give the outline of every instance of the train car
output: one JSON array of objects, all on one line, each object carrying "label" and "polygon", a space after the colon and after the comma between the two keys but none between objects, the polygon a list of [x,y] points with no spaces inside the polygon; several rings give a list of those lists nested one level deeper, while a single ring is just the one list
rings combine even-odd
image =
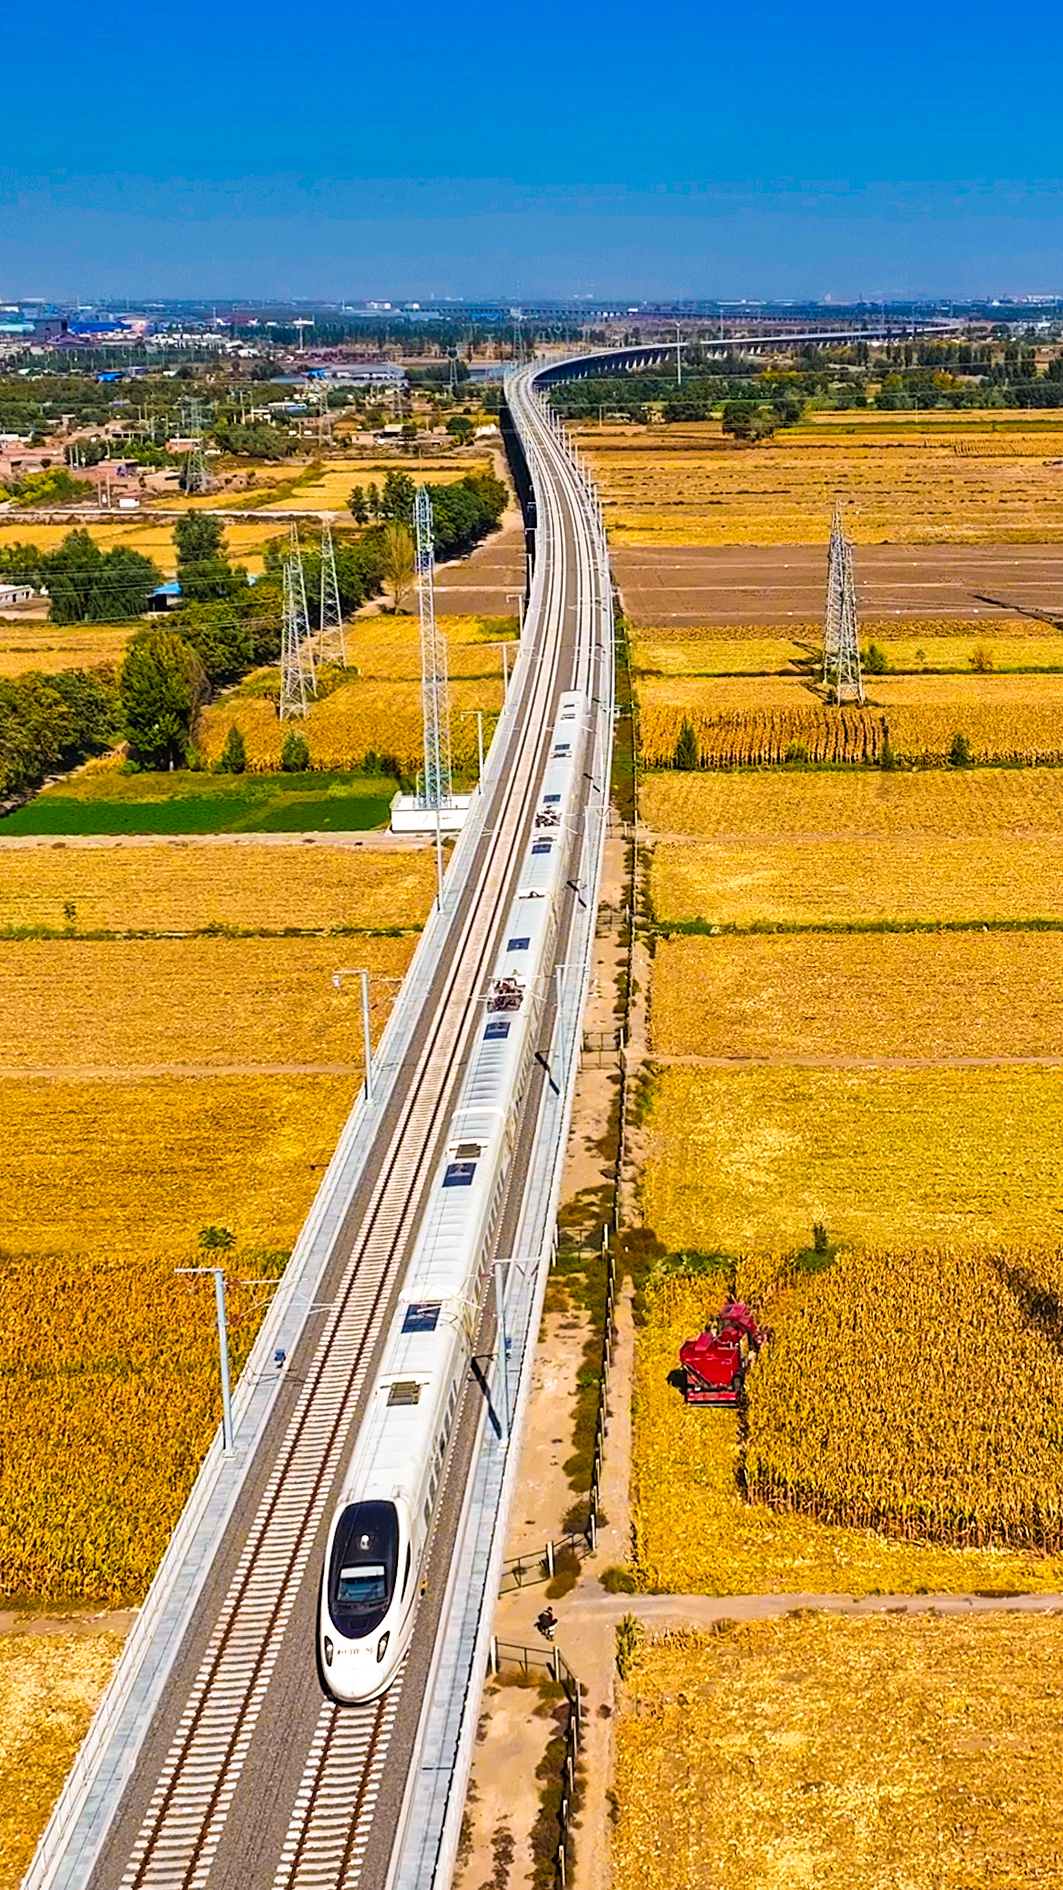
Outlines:
[{"label": "train car", "polygon": [[443,1155],[432,1180],[412,1256],[329,1531],[319,1598],[318,1665],[324,1691],[339,1702],[368,1702],[386,1691],[398,1672],[412,1636],[424,1559],[439,1494],[453,1425],[460,1402],[515,1142],[519,1105],[531,1064],[554,956],[558,904],[572,836],[568,819],[576,796],[586,705],[582,695],[561,697],[528,841],[492,968]]}]

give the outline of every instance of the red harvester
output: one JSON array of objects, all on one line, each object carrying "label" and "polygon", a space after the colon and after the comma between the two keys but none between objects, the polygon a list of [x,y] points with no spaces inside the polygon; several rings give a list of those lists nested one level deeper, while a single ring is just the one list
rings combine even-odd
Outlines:
[{"label": "red harvester", "polygon": [[731,1300],[727,1303],[718,1318],[709,1324],[699,1336],[684,1343],[679,1354],[685,1374],[685,1398],[689,1404],[734,1405],[737,1401],[749,1363],[767,1337],[747,1304]]}]

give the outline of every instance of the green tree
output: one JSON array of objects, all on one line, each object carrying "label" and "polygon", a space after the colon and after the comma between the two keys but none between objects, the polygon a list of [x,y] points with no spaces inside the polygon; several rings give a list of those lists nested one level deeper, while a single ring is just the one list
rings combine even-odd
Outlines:
[{"label": "green tree", "polygon": [[398,611],[413,581],[415,569],[414,542],[408,526],[396,518],[392,518],[384,525],[381,536],[383,571],[384,578],[392,594],[392,609]]},{"label": "green tree", "polygon": [[456,414],[446,422],[446,430],[454,439],[458,445],[465,445],[471,443],[475,437],[475,428],[470,418],[464,414]]},{"label": "green tree", "polygon": [[395,520],[409,526],[412,520],[415,495],[414,481],[408,476],[394,471],[389,471],[385,480],[380,506],[380,515],[386,520]]},{"label": "green tree", "polygon": [[700,752],[696,732],[689,718],[684,717],[674,754],[674,765],[676,769],[690,771],[700,768]]},{"label": "green tree", "polygon": [[367,524],[369,516],[369,509],[365,490],[359,483],[352,488],[348,501],[348,507],[355,522],[360,525]]},{"label": "green tree", "polygon": [[374,519],[379,519],[381,512],[381,499],[379,490],[375,481],[370,481],[367,487],[366,494],[367,509]]},{"label": "green tree", "polygon": [[39,555],[40,580],[46,584],[50,598],[50,620],[57,623],[124,620],[140,615],[146,610],[150,594],[161,581],[160,569],[144,556],[121,545],[104,554],[88,532],[82,529],[68,533],[56,552]]},{"label": "green tree", "polygon": [[246,749],[243,735],[236,724],[231,724],[217,767],[217,772],[238,775],[246,771]]},{"label": "green tree", "polygon": [[308,744],[304,735],[299,731],[292,729],[287,735],[283,744],[281,754],[281,769],[286,772],[304,772],[309,768],[310,755]]},{"label": "green tree", "polygon": [[131,641],[119,673],[118,689],[125,732],[136,755],[151,765],[172,768],[183,759],[189,744],[194,718],[208,690],[207,677],[197,653],[184,638],[169,630],[146,630]]},{"label": "green tree", "polygon": [[207,512],[187,513],[174,528],[178,580],[181,586],[182,603],[199,603],[228,598],[236,590],[246,586],[246,574],[243,570],[235,571],[229,562],[221,520]]}]

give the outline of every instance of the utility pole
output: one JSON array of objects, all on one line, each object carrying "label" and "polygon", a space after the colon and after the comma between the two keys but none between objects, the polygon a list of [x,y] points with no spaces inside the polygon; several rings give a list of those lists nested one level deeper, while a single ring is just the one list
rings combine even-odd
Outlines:
[{"label": "utility pole", "polygon": [[848,702],[863,703],[864,695],[860,662],[852,547],[842,528],[840,504],[836,503],[828,552],[827,585],[824,628],[824,657],[823,682],[837,704]]},{"label": "utility pole", "polygon": [[307,694],[316,694],[316,679],[309,637],[308,613],[301,553],[296,524],[292,521],[289,551],[283,560],[283,603],[281,669],[280,720],[307,715]]},{"label": "utility pole", "polygon": [[356,976],[361,980],[361,991],[365,1071],[364,1084],[366,1105],[372,1102],[372,1050],[370,1018],[369,980],[370,974],[367,969],[340,970],[333,973],[333,983],[337,991],[341,988],[343,977]]},{"label": "utility pole", "polygon": [[333,540],[330,521],[325,516],[322,528],[320,575],[320,624],[318,648],[321,660],[337,663],[342,667],[346,667],[345,635],[339,593]]},{"label": "utility pole", "polygon": [[425,765],[423,795],[423,808],[435,812],[435,829],[438,907],[443,908],[442,809],[452,805],[452,777],[449,694],[446,638],[436,628],[434,597],[434,542],[432,508],[428,488],[422,484],[415,494],[414,512],[422,669],[422,697]]},{"label": "utility pole", "polygon": [[206,468],[202,434],[202,413],[200,401],[191,398],[187,403],[189,446],[185,460],[184,489],[187,494],[203,494],[209,492],[211,485],[210,476]]},{"label": "utility pole", "polygon": [[201,1266],[175,1269],[175,1273],[185,1275],[211,1274],[214,1280],[219,1349],[221,1387],[223,1411],[223,1453],[230,1456],[234,1448],[234,1435],[233,1426],[225,1293],[225,1278],[223,1269]]},{"label": "utility pole", "polygon": [[678,319],[676,325],[676,357],[677,379],[677,388],[681,388],[682,376],[681,353],[681,328]]}]

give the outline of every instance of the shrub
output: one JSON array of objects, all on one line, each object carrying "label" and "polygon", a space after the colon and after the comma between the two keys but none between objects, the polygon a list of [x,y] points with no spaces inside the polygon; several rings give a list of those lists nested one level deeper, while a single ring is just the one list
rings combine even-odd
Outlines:
[{"label": "shrub", "polygon": [[288,733],[283,744],[281,754],[281,769],[286,772],[305,772],[310,766],[310,755],[307,740],[301,731],[293,729]]},{"label": "shrub", "polygon": [[886,654],[877,643],[871,642],[861,660],[864,671],[870,674],[886,674],[889,667]]},{"label": "shrub", "polygon": [[957,732],[953,740],[949,755],[950,766],[959,767],[965,767],[971,765],[973,756],[970,744],[966,736],[961,732]]},{"label": "shrub", "polygon": [[677,770],[693,771],[698,769],[700,761],[698,740],[693,726],[689,718],[684,718],[674,752],[674,765]]},{"label": "shrub", "polygon": [[979,643],[975,648],[968,660],[971,670],[978,673],[988,673],[993,671],[995,666],[992,653],[986,645]]},{"label": "shrub", "polygon": [[247,762],[244,738],[239,728],[234,723],[230,728],[217,768],[218,773],[241,774],[246,770]]}]

